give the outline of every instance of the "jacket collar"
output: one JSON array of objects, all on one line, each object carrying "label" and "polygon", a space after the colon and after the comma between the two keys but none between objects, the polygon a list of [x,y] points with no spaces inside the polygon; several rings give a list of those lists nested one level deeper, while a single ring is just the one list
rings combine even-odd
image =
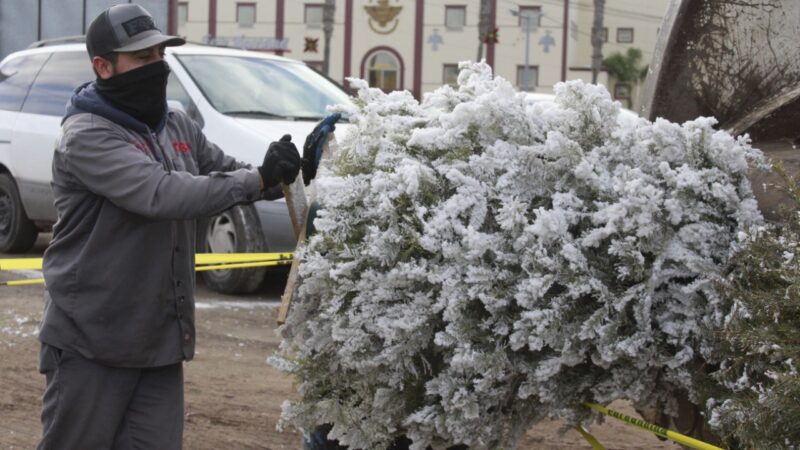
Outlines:
[{"label": "jacket collar", "polygon": [[128,114],[116,108],[96,90],[95,81],[91,81],[83,84],[75,90],[66,107],[66,113],[62,120],[62,124],[69,117],[81,113],[92,113],[103,117],[119,125],[132,130],[144,133],[148,133],[151,131],[160,132],[164,127],[166,123],[167,112],[166,111],[161,121],[153,131],[147,125]]}]

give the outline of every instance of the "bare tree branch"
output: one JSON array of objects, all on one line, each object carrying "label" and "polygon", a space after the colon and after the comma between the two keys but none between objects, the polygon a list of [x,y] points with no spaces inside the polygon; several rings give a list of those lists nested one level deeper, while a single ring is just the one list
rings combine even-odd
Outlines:
[{"label": "bare tree branch", "polygon": [[692,24],[694,40],[688,42],[688,62],[692,74],[691,87],[699,103],[708,113],[717,117],[721,123],[733,120],[751,105],[764,98],[771,96],[800,82],[800,68],[797,62],[800,55],[796,27],[783,8],[784,0],[704,0]]}]

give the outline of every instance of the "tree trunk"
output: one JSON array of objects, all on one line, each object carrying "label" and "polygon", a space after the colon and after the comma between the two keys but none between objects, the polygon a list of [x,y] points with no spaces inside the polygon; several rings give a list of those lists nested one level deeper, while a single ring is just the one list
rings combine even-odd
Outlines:
[{"label": "tree trunk", "polygon": [[480,4],[479,27],[479,44],[476,62],[482,61],[483,57],[484,40],[487,34],[489,33],[491,8],[490,0],[481,0]]},{"label": "tree trunk", "polygon": [[592,61],[592,83],[597,83],[598,75],[602,67],[603,55],[602,57],[603,35],[602,37],[605,0],[594,0],[594,17],[591,38],[593,48]]},{"label": "tree trunk", "polygon": [[335,0],[326,0],[323,9],[323,27],[324,37],[323,60],[323,66],[322,70],[324,74],[329,76],[330,52],[330,42],[333,30],[335,7]]}]

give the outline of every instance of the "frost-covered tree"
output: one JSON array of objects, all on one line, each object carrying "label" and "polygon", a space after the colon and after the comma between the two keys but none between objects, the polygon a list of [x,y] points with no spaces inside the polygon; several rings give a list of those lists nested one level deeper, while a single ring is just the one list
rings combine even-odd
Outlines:
[{"label": "frost-covered tree", "polygon": [[413,450],[463,444],[472,449],[511,448],[531,425],[550,416],[577,422],[595,418],[581,404],[586,401],[605,403],[624,397],[644,406],[675,387],[693,393],[692,372],[714,357],[706,331],[720,328],[728,312],[715,287],[737,239],[762,221],[746,177],[748,162],[761,162],[761,155],[745,141],[713,129],[714,119],[700,119],[680,125],[620,116],[620,107],[603,87],[577,81],[557,84],[555,102],[534,103],[482,64],[462,64],[457,88],[442,87],[418,102],[407,92],[384,93],[356,80],[358,98],[353,105],[337,107],[349,117],[352,129],[340,139],[338,152],[317,181],[322,206],[315,223],[317,231],[299,253],[301,275],[291,313],[283,330],[283,353],[272,362],[297,377],[300,400],[284,404],[283,419],[306,431],[321,423],[332,423],[331,437],[354,448],[380,449],[402,434],[411,438]]}]

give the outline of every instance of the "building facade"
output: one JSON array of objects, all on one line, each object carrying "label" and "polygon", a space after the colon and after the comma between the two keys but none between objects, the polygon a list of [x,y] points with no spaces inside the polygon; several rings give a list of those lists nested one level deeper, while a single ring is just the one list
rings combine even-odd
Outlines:
[{"label": "building facade", "polygon": [[12,52],[24,49],[36,41],[83,35],[93,19],[106,8],[121,3],[137,3],[147,9],[153,16],[158,27],[165,31],[176,32],[176,27],[174,19],[177,8],[177,0],[0,0],[0,60]]},{"label": "building facade", "polygon": [[[346,77],[358,77],[386,90],[406,89],[418,97],[446,83],[454,83],[459,61],[485,59],[498,75],[505,78],[522,90],[550,93],[555,82],[571,79],[591,80],[591,34],[594,11],[593,0],[488,0],[488,9],[481,11],[481,0],[334,0],[328,76],[345,84]],[[270,52],[305,61],[322,70],[325,41],[323,26],[326,0],[24,0],[0,0],[0,50],[4,55],[40,39],[81,34],[99,11],[113,4],[137,1],[153,13],[163,30],[181,35],[189,40]],[[642,65],[649,63],[668,0],[605,0],[603,56],[637,47],[643,54]],[[602,71],[597,80],[627,107],[637,108],[641,83],[620,83]],[[485,43],[479,42],[479,26],[483,17],[490,31]]]},{"label": "building facade", "polygon": [[[486,44],[479,42],[481,0],[335,0],[328,75],[343,84],[346,77],[358,77],[386,90],[408,89],[417,97],[446,83],[454,83],[459,61],[476,60],[480,54],[493,68],[496,74],[505,78],[521,89],[549,93],[556,82],[571,79],[591,80],[591,33],[594,11],[593,0],[490,0],[488,11],[483,12],[491,31]],[[207,42],[272,52],[305,61],[322,69],[324,44],[323,20],[325,0],[299,1],[273,0],[178,0],[177,31],[191,41]],[[643,54],[642,65],[649,63],[668,0],[605,0],[603,56],[637,47]],[[597,81],[606,85],[615,97],[631,108],[637,107],[638,83],[619,83],[602,71]]]}]

